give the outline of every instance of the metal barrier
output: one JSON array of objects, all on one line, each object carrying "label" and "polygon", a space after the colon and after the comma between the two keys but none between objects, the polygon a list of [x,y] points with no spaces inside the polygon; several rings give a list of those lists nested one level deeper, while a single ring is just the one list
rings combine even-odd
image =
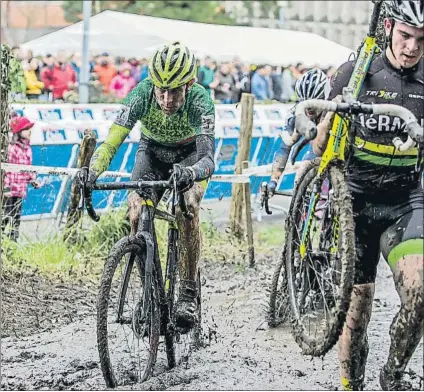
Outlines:
[{"label": "metal barrier", "polygon": [[[72,177],[84,129],[91,128],[96,133],[98,143],[103,142],[114,119],[121,105],[94,104],[82,105],[27,104],[23,105],[13,104],[12,108],[20,115],[24,115],[36,122],[32,133],[33,165],[39,167],[37,179],[43,186],[39,189],[28,188],[28,197],[23,202],[23,219],[36,219],[54,217],[64,212],[68,206]],[[275,152],[279,147],[281,140],[279,136],[290,105],[278,104],[274,105],[255,105],[254,124],[249,165],[250,174],[246,176],[234,176],[234,170],[237,148],[241,109],[234,105],[216,105],[216,152],[215,157],[216,169],[214,179],[209,184],[205,197],[206,201],[231,197],[231,182],[241,182],[250,180],[252,194],[256,194],[259,190],[260,183],[269,179],[270,172],[263,172],[263,168],[271,163]],[[138,122],[113,159],[109,170],[119,175],[131,173],[140,136],[140,130]],[[97,209],[101,210],[120,205],[125,199],[125,190],[115,192],[97,192],[93,201]],[[294,173],[288,173],[282,177],[279,189],[284,190],[293,189]],[[103,181],[112,181],[111,177],[106,176]],[[2,165],[2,169],[10,168],[11,166]],[[57,168],[56,172],[48,168]]]}]

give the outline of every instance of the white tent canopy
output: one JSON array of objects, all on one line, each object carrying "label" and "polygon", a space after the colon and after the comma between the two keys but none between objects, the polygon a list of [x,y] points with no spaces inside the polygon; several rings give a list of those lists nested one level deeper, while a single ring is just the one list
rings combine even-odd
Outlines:
[{"label": "white tent canopy", "polygon": [[[239,26],[228,26],[198,23],[150,17],[113,11],[105,11],[92,17],[90,21],[90,32],[89,49],[91,53],[109,52],[114,55],[129,57],[148,57],[159,47],[164,44],[179,40],[187,45],[198,55],[207,54],[219,61],[229,60],[238,55],[243,61],[254,63],[268,63],[274,65],[285,65],[302,62],[308,66],[318,65],[320,66],[339,65],[347,60],[352,50],[315,34],[288,30],[260,28]],[[33,50],[36,54],[54,53],[59,50],[63,50],[71,52],[81,51],[82,43],[83,23],[79,22],[60,30],[24,43],[22,47]]]}]

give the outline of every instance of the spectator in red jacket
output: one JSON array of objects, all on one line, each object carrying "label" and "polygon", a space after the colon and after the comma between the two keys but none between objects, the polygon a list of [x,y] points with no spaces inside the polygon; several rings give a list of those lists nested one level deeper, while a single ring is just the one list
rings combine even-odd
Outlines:
[{"label": "spectator in red jacket", "polygon": [[[40,184],[35,181],[36,177],[35,174],[16,172],[7,172],[5,176],[4,185],[3,213],[2,218],[2,233],[9,222],[11,226],[9,237],[16,242],[19,236],[19,228],[21,219],[22,203],[27,194],[27,187],[29,183],[35,188],[39,188]],[[12,140],[8,147],[8,163],[28,165],[32,165],[32,150],[30,145],[31,129],[35,124],[25,117],[15,117],[11,120],[10,125],[12,132]]]},{"label": "spectator in red jacket", "polygon": [[66,56],[64,52],[59,52],[56,56],[55,62],[52,67],[43,68],[43,71],[41,75],[41,78],[45,85],[46,89],[52,92],[53,96],[53,100],[58,100],[63,98],[64,93],[70,90],[75,86],[77,81],[76,74],[72,66],[67,61]]}]

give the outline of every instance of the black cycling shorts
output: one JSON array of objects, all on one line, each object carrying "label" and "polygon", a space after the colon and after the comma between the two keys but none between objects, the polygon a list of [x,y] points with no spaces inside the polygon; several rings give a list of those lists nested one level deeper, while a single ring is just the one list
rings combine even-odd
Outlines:
[{"label": "black cycling shorts", "polygon": [[355,284],[374,283],[376,278],[377,268],[381,252],[383,256],[393,269],[397,261],[407,254],[422,254],[424,243],[423,227],[424,199],[423,191],[421,187],[415,190],[406,192],[402,195],[395,195],[375,196],[353,193],[353,208],[355,225],[356,245],[356,267]]},{"label": "black cycling shorts", "polygon": [[[147,139],[141,138],[136,155],[135,164],[132,173],[131,180],[135,181],[142,180],[160,181],[169,179],[174,164],[180,164],[183,166],[190,166],[196,163],[198,159],[197,154],[196,143],[194,142],[188,144],[169,147],[158,144],[153,141]],[[156,203],[162,198],[163,191],[150,194],[151,199]]]}]

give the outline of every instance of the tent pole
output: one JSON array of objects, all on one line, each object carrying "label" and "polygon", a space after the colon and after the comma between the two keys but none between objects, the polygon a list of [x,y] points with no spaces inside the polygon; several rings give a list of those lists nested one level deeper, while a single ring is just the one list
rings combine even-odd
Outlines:
[{"label": "tent pole", "polygon": [[82,62],[80,78],[79,85],[79,103],[85,104],[89,102],[89,88],[88,84],[89,80],[89,55],[88,51],[89,41],[89,23],[91,15],[92,9],[92,0],[83,0],[83,31],[82,54]]}]

